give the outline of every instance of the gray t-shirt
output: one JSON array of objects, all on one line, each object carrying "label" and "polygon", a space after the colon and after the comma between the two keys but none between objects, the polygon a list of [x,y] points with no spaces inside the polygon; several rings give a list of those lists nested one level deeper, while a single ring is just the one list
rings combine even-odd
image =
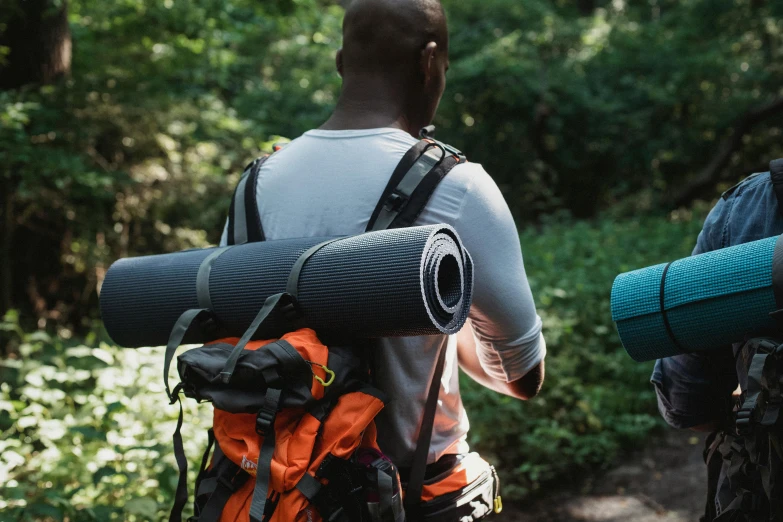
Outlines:
[{"label": "gray t-shirt", "polygon": [[[455,228],[474,260],[474,295],[469,324],[474,332],[480,363],[489,375],[509,382],[520,378],[542,361],[547,351],[541,333],[541,321],[536,312],[525,271],[518,234],[508,206],[495,183],[479,164],[469,162],[455,166],[438,187],[415,225],[447,223]],[[257,202],[266,237],[270,240],[300,237],[351,235],[363,232],[392,172],[405,153],[417,140],[398,128],[334,131],[312,130],[287,145],[264,163],[259,176]],[[446,453],[467,453],[466,436],[469,426],[459,393],[456,336],[433,336],[383,339],[375,357],[377,386],[390,397],[390,401],[377,420],[379,446],[399,466],[408,466],[414,451],[430,379],[439,347],[447,346],[447,356],[428,461],[433,462]]]}]

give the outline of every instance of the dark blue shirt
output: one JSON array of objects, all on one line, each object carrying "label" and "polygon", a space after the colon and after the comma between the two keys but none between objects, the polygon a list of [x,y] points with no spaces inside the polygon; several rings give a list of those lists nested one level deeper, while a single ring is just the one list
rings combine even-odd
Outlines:
[{"label": "dark blue shirt", "polygon": [[[656,361],[651,380],[657,391],[659,411],[668,424],[676,428],[688,428],[724,418],[731,403],[731,395],[738,385],[744,390],[746,386],[746,375],[738,375],[734,354],[742,345],[728,346],[712,351],[674,356]],[[783,234],[783,217],[778,209],[778,204],[768,172],[752,175],[724,194],[709,214],[699,235],[693,255]]]}]

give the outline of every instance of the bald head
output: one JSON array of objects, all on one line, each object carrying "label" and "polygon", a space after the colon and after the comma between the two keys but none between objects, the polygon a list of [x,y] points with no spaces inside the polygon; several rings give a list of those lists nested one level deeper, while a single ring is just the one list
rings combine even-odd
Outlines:
[{"label": "bald head", "polygon": [[406,71],[412,74],[419,65],[421,53],[429,42],[435,42],[442,53],[446,53],[448,46],[448,34],[445,15],[439,0],[352,0],[346,11],[343,27],[343,75],[385,72],[397,75]]},{"label": "bald head", "polygon": [[343,79],[342,90],[334,112],[321,129],[354,129],[396,126],[416,137],[421,128],[431,123],[445,87],[445,76],[448,65],[448,34],[445,15],[439,0],[353,0],[347,8],[343,25],[343,45],[336,58],[338,70]]}]

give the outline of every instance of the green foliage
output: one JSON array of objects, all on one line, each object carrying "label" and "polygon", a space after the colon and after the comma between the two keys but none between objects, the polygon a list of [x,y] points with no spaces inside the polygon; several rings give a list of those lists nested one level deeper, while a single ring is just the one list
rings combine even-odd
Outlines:
[{"label": "green foliage", "polygon": [[[176,425],[177,407],[168,405],[162,382],[162,352],[153,349],[123,350],[101,343],[92,334],[84,342],[46,335],[42,330],[27,335],[22,332],[15,313],[8,313],[0,328],[19,336],[21,343],[18,358],[0,360],[0,520],[30,521],[46,520],[95,521],[120,520],[137,521],[166,520],[178,475],[171,447],[171,436]],[[186,404],[185,413],[188,420],[185,437],[185,449],[193,458],[202,451],[206,440],[205,428],[210,422],[210,408]]]},{"label": "green foliage", "polygon": [[[610,317],[608,293],[616,273],[688,255],[705,212],[697,212],[695,218],[687,213],[617,223],[606,218],[594,223],[553,220],[539,230],[528,229],[521,235],[527,269],[545,327],[548,350],[546,383],[540,396],[524,403],[497,394],[463,379],[463,399],[471,421],[470,443],[499,468],[506,500],[520,500],[544,486],[573,479],[575,472],[608,467],[621,450],[635,447],[661,424],[655,410],[655,397],[649,382],[650,364],[636,364],[623,352]],[[124,350],[98,342],[93,334],[83,342],[69,339],[67,330],[54,338],[40,331],[24,335],[14,314],[9,314],[0,327],[20,338],[19,357],[0,361],[0,513],[14,520],[42,520],[49,516],[56,520],[164,520],[171,505],[177,475],[171,443],[178,407],[167,405],[162,380],[163,352],[159,349]],[[192,471],[202,453],[211,407],[185,400],[185,441]]]},{"label": "green foliage", "polygon": [[[452,26],[450,82],[438,116],[446,141],[453,140],[498,179],[516,211],[525,218],[564,207],[581,217],[641,190],[657,195],[657,205],[671,205],[660,198],[701,170],[716,153],[720,141],[743,113],[782,94],[783,3],[748,0],[651,0],[647,2],[597,1],[589,13],[578,13],[577,2],[542,0],[511,2],[504,0],[446,1]],[[779,114],[747,136],[741,153],[734,156],[729,176],[733,179],[763,167],[770,157],[781,154]]]},{"label": "green foliage", "polygon": [[68,3],[74,46],[71,77],[55,85],[0,92],[0,188],[12,193],[13,292],[28,320],[31,311],[26,302],[33,284],[38,316],[57,324],[81,326],[81,321],[95,316],[98,289],[108,264],[119,257],[204,246],[218,240],[227,210],[227,200],[244,166],[282,136],[294,136],[326,119],[340,83],[332,58],[339,43],[342,10],[330,2],[314,0],[263,2],[244,0],[198,2],[129,0],[121,2],[81,0]]},{"label": "green foliage", "polygon": [[504,497],[518,500],[545,486],[569,483],[582,471],[608,468],[621,451],[640,446],[649,434],[663,425],[656,411],[656,398],[649,379],[653,365],[635,363],[623,350],[611,318],[609,295],[614,278],[618,273],[690,255],[706,212],[702,208],[693,216],[688,212],[677,213],[667,218],[649,217],[620,221],[601,219],[595,223],[552,220],[539,230],[527,229],[521,237],[527,272],[543,323],[548,352],[545,384],[539,396],[523,404],[480,387],[465,377],[462,382],[462,397],[471,422],[470,443],[497,466],[503,482]]}]

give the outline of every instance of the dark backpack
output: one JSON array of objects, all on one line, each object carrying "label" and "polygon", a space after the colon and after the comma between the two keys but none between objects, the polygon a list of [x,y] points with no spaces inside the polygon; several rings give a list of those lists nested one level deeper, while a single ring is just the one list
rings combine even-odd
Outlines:
[{"label": "dark backpack", "polygon": [[707,462],[710,481],[706,520],[717,522],[783,522],[783,416],[780,409],[783,404],[783,345],[780,341],[766,338],[755,338],[747,342],[738,353],[741,367],[747,371],[748,384],[735,409],[734,423],[722,431],[711,435],[705,457]]},{"label": "dark backpack", "polygon": [[[737,353],[739,373],[747,376],[747,388],[739,398],[726,428],[709,436],[705,453],[705,461],[708,467],[708,497],[704,522],[783,522],[783,417],[780,412],[783,401],[783,337],[777,336],[773,338],[760,337],[748,340]],[[783,158],[770,162],[770,177],[778,202],[779,212],[783,215]]]}]

